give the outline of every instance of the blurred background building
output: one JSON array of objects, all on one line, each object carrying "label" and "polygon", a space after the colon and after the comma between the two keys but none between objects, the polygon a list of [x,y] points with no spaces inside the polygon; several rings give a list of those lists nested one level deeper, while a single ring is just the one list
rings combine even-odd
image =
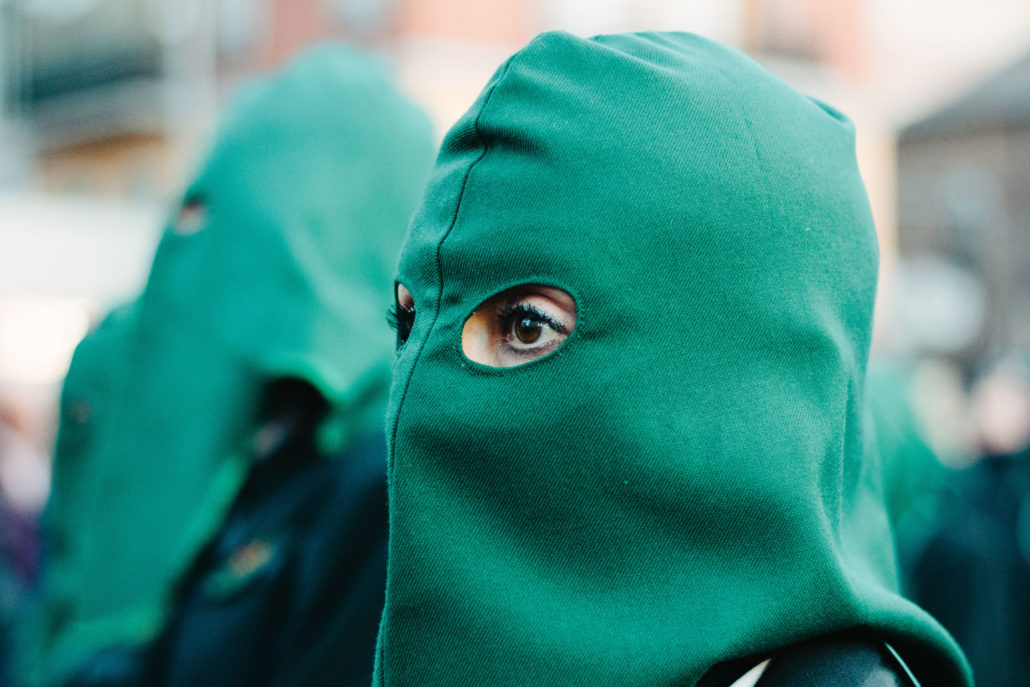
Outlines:
[{"label": "blurred background building", "polygon": [[625,30],[687,30],[742,47],[803,91],[835,104],[857,121],[860,158],[881,236],[884,269],[876,345],[891,354],[934,355],[955,364],[959,381],[985,352],[1030,344],[1030,203],[1022,192],[1030,172],[1030,63],[1019,60],[1030,48],[1030,5],[1021,0],[410,0],[0,0],[0,403],[26,440],[45,455],[51,442],[53,403],[72,350],[81,335],[110,307],[137,294],[166,214],[208,137],[220,104],[241,80],[274,67],[307,44],[335,38],[366,47],[392,65],[406,90],[433,116],[440,135],[465,110],[501,61],[540,30],[563,29],[582,35]]},{"label": "blurred background building", "polygon": [[[946,106],[902,128],[898,139],[899,219],[905,230],[899,237],[900,250],[906,255],[918,257],[923,268],[952,270],[979,291],[975,297],[982,309],[981,327],[967,327],[960,341],[955,341],[955,353],[964,365],[974,365],[979,358],[1009,349],[1030,349],[1030,194],[1026,193],[1030,176],[1030,47],[1018,61],[985,77]],[[949,261],[947,267],[926,262],[931,259]],[[953,311],[964,305],[952,303]]]}]

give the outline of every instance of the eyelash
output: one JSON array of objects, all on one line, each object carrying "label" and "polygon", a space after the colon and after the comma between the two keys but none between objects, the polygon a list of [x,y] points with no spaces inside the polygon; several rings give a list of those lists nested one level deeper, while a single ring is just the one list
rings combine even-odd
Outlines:
[{"label": "eyelash", "polygon": [[397,335],[397,347],[405,343],[410,334],[414,321],[415,311],[401,308],[399,304],[396,303],[387,309],[386,316],[387,322],[390,327]]},{"label": "eyelash", "polygon": [[400,326],[399,306],[395,304],[388,307],[385,314],[388,325],[395,332],[397,332]]},{"label": "eyelash", "polygon": [[538,322],[542,322],[559,334],[567,335],[568,331],[564,324],[542,311],[532,306],[521,303],[507,302],[497,308],[497,320],[503,332],[507,333],[516,317],[528,317]]}]

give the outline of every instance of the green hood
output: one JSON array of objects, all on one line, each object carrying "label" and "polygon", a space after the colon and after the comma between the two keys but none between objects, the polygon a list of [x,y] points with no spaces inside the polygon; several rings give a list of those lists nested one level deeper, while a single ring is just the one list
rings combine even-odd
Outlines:
[{"label": "green hood", "polygon": [[48,555],[47,563],[61,556],[72,542],[67,541],[68,536],[77,537],[74,530],[57,532],[60,523],[70,521],[69,515],[95,512],[98,505],[80,500],[89,499],[98,491],[88,483],[102,477],[101,472],[90,469],[96,464],[89,458],[98,452],[99,429],[112,425],[111,414],[119,405],[127,380],[128,369],[124,364],[136,332],[138,313],[135,303],[114,309],[78,344],[63,384],[60,403],[59,429],[55,449],[55,463],[50,496],[45,512],[48,546],[55,550]]},{"label": "green hood", "polygon": [[323,436],[326,450],[340,450],[355,434],[381,430],[389,379],[392,338],[382,323],[403,232],[431,166],[433,150],[429,120],[393,88],[377,63],[341,48],[325,47],[306,54],[282,73],[244,89],[224,119],[205,165],[185,195],[183,214],[172,220],[157,250],[147,287],[137,303],[133,337],[124,363],[125,386],[87,456],[57,456],[58,463],[81,461],[94,473],[90,507],[62,514],[65,528],[82,544],[66,563],[76,584],[58,641],[68,647],[60,661],[115,641],[141,641],[160,626],[163,603],[170,586],[221,518],[246,471],[247,443],[264,382],[277,377],[302,377],[320,389],[332,405],[333,417]]},{"label": "green hood", "polygon": [[[688,34],[607,35],[587,40],[556,32],[540,36],[502,66],[473,107],[449,132],[402,253],[398,280],[412,290],[417,315],[411,337],[398,352],[389,414],[391,538],[386,608],[380,634],[376,684],[693,685],[712,665],[844,628],[871,627],[893,643],[930,685],[966,685],[967,671],[959,649],[931,617],[897,595],[894,557],[875,456],[863,452],[862,395],[877,271],[877,245],[866,195],[855,163],[853,127],[840,113],[800,95],[739,52]],[[576,298],[576,329],[557,352],[519,367],[500,369],[475,364],[461,354],[462,323],[487,297],[524,282],[560,287]]]}]

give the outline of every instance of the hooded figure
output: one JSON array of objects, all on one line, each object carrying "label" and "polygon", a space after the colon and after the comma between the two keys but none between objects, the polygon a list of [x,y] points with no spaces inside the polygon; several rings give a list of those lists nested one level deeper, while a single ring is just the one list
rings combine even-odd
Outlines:
[{"label": "hooded figure", "polygon": [[[99,647],[146,641],[165,624],[171,590],[220,526],[251,469],[260,404],[274,380],[290,379],[312,389],[328,407],[317,410],[317,452],[342,456],[382,430],[382,417],[389,383],[391,338],[382,325],[382,303],[388,299],[397,251],[432,161],[431,129],[425,116],[393,88],[379,64],[343,48],[325,47],[307,53],[278,75],[246,87],[222,122],[212,150],[159,244],[147,286],[135,307],[133,331],[119,358],[121,383],[92,439],[88,456],[58,455],[59,468],[90,474],[89,482],[56,483],[55,501],[64,503],[60,516],[68,546],[58,554],[64,580],[50,625],[41,667],[46,681],[62,678]],[[366,525],[373,530],[386,517],[377,513]],[[253,555],[242,569],[253,573]]]},{"label": "hooded figure", "polygon": [[[751,665],[790,646],[851,630],[888,643],[926,685],[969,685],[963,656],[945,631],[923,611],[900,596],[876,455],[863,450],[863,390],[878,262],[873,222],[854,156],[854,128],[840,112],[802,96],[737,51],[685,34],[612,35],[586,39],[551,32],[540,36],[503,64],[469,112],[449,131],[402,252],[398,280],[399,345],[388,418],[391,527],[386,600],[377,656],[375,685],[692,685],[738,658]],[[484,347],[499,350],[498,362],[474,353]],[[563,300],[564,315],[543,311]]]},{"label": "hooded figure", "polygon": [[1025,351],[1012,351],[990,362],[971,387],[969,413],[974,423],[978,460],[963,469],[950,470],[940,492],[934,517],[909,570],[911,597],[934,614],[963,646],[980,685],[994,687],[1025,687],[1030,673],[1030,471],[1030,355]]}]

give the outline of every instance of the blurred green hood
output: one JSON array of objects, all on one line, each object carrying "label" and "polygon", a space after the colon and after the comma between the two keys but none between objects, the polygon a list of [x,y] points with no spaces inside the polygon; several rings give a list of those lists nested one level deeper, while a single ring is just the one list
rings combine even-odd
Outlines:
[{"label": "blurred green hood", "polygon": [[[895,645],[929,685],[967,685],[964,659],[950,638],[929,616],[897,595],[893,552],[875,456],[863,452],[863,387],[877,272],[876,236],[854,154],[854,128],[840,112],[803,97],[740,53],[686,34],[613,35],[588,40],[556,32],[540,36],[502,66],[472,108],[449,132],[403,250],[398,279],[413,292],[417,315],[411,337],[398,353],[391,400],[390,563],[376,684],[692,685],[715,664],[845,628],[870,627]],[[463,322],[483,300],[511,286],[528,282],[562,288],[576,299],[579,321],[565,345],[547,357],[507,370],[485,367],[466,359],[460,346]]]},{"label": "blurred green hood", "polygon": [[[307,379],[331,401],[333,418],[323,438],[327,450],[339,449],[357,433],[380,430],[389,378],[392,338],[384,322],[399,245],[432,161],[431,127],[423,114],[396,92],[377,63],[339,47],[325,47],[307,53],[278,75],[245,88],[224,118],[207,161],[185,195],[182,212],[172,219],[158,248],[146,289],[135,306],[130,339],[105,352],[108,374],[122,379],[117,397],[99,396],[95,404],[104,417],[87,450],[75,451],[65,440],[57,457],[58,471],[89,473],[89,495],[78,498],[86,483],[57,483],[51,520],[68,542],[52,566],[74,585],[49,604],[62,609],[51,630],[48,670],[59,671],[90,650],[116,641],[143,641],[159,627],[165,598],[174,580],[220,520],[246,470],[247,442],[264,381],[285,376]],[[68,379],[72,382],[90,344],[84,342]],[[67,400],[79,393],[69,387]]]}]

